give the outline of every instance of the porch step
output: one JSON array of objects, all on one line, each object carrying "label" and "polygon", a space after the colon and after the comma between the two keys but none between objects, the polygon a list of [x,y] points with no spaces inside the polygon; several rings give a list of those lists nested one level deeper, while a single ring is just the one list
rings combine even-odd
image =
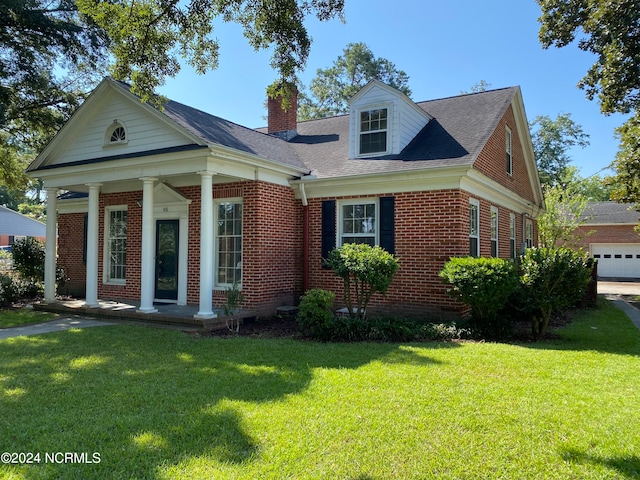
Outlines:
[{"label": "porch step", "polygon": [[[41,302],[33,305],[34,310],[45,311],[63,314],[96,317],[105,317],[113,320],[134,321],[151,324],[181,327],[185,330],[204,332],[227,328],[227,323],[224,317],[220,316],[209,319],[193,318],[198,310],[195,306],[178,306],[173,304],[153,305],[159,311],[151,313],[143,313],[137,311],[138,306],[132,303],[111,301],[99,301],[99,307],[89,307],[85,305],[83,300],[64,300],[50,303]],[[241,310],[237,316],[242,321],[256,316],[254,312],[247,310]]]}]

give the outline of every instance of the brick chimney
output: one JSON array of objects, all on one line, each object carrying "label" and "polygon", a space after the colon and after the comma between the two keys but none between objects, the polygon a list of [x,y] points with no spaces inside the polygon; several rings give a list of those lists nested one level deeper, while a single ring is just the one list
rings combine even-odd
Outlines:
[{"label": "brick chimney", "polygon": [[289,141],[297,135],[297,100],[298,90],[294,87],[290,101],[290,104],[286,111],[282,106],[282,97],[278,96],[275,98],[268,97],[267,107],[268,111],[268,122],[267,133]]}]

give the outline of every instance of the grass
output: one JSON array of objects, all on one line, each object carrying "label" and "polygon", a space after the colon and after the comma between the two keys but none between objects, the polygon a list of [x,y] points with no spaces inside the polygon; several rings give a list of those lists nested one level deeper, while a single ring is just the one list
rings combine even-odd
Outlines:
[{"label": "grass", "polygon": [[0,328],[4,328],[15,327],[44,322],[54,319],[58,315],[45,312],[39,312],[22,308],[24,309],[0,309]]},{"label": "grass", "polygon": [[[488,479],[632,479],[640,475],[640,408],[640,333],[622,312],[605,302],[599,309],[583,313],[554,340],[529,344],[470,343],[379,344],[337,344],[246,338],[196,338],[175,331],[129,326],[112,326],[0,340],[0,452],[40,452],[40,465],[0,465],[0,477],[7,479],[190,479]],[[75,452],[91,458],[98,452],[100,463],[44,463],[45,452]]]}]

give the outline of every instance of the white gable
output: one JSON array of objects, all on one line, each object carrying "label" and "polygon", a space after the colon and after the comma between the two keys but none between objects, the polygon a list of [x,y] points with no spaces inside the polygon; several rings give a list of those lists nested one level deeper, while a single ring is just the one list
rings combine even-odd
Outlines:
[{"label": "white gable", "polygon": [[[373,80],[359,91],[350,101],[350,129],[349,158],[356,158],[362,156],[369,156],[399,154],[427,124],[430,119],[429,115],[401,92],[377,80]],[[386,110],[387,118],[387,149],[383,152],[360,155],[360,143],[361,113],[369,110]]]},{"label": "white gable", "polygon": [[[95,96],[90,97],[38,160],[38,166],[60,165],[100,158],[132,154],[148,151],[193,144],[195,140],[177,129],[160,113],[131,96],[120,91],[121,87],[103,84]],[[115,125],[123,127],[126,135],[125,140],[109,141]]]}]

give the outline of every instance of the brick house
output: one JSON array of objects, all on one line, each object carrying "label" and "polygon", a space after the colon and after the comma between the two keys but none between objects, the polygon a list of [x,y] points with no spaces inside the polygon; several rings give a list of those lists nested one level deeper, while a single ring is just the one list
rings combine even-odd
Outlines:
[{"label": "brick house", "polygon": [[[213,318],[228,286],[239,282],[245,298],[245,307],[267,316],[279,305],[293,304],[306,289],[319,287],[341,292],[340,279],[322,267],[322,258],[337,245],[352,241],[379,244],[398,256],[401,266],[387,295],[376,299],[373,308],[417,314],[457,312],[460,307],[447,296],[437,273],[451,256],[475,255],[513,257],[523,246],[536,244],[536,219],[543,202],[520,88],[514,87],[418,103],[378,81],[372,81],[351,99],[349,115],[297,123],[295,106],[284,112],[276,99],[268,101],[268,128],[252,130],[170,100],[162,110],[140,102],[122,83],[106,78],[28,169],[29,174],[43,180],[48,193],[48,211],[58,211],[58,262],[67,271],[69,292],[85,296],[87,305],[97,305],[98,298],[139,300],[140,312],[153,312],[158,301],[198,305],[197,318]],[[52,272],[55,266],[55,245],[48,243],[45,299],[55,300]],[[55,215],[48,215],[50,229],[56,228]]]},{"label": "brick house", "polygon": [[581,239],[578,246],[583,248],[589,252],[590,256],[598,260],[598,274],[599,278],[640,279],[640,236],[635,228],[640,223],[640,214],[631,205],[608,201],[606,202],[590,202],[584,212],[585,223],[578,228],[575,233],[577,237]]}]

